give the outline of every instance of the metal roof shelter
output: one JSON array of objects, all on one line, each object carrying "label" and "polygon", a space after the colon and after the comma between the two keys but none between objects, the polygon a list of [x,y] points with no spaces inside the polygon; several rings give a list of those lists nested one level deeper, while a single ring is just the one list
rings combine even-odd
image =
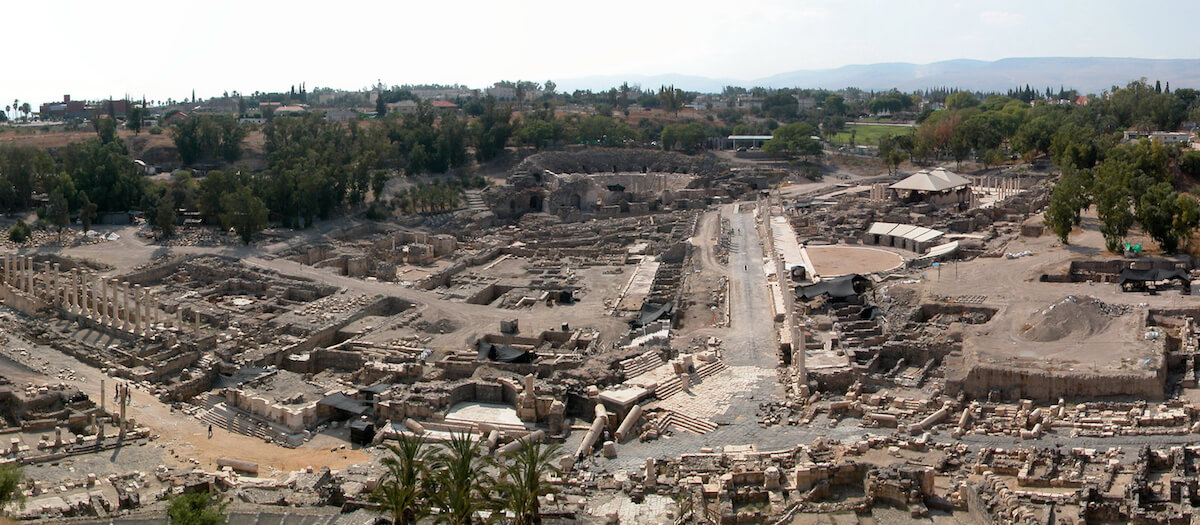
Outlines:
[{"label": "metal roof shelter", "polygon": [[765,142],[770,140],[774,137],[771,135],[730,135],[726,139],[731,142],[734,149],[735,149],[739,146],[738,142],[749,142],[751,146],[760,146]]},{"label": "metal roof shelter", "polygon": [[875,222],[870,225],[867,231],[867,242],[873,244],[896,247],[920,253],[933,246],[933,242],[943,237],[945,232],[920,226],[882,222]]},{"label": "metal roof shelter", "polygon": [[902,180],[889,186],[890,189],[926,192],[939,192],[958,188],[969,185],[970,181],[966,178],[942,168],[936,168],[932,170],[921,170]]}]

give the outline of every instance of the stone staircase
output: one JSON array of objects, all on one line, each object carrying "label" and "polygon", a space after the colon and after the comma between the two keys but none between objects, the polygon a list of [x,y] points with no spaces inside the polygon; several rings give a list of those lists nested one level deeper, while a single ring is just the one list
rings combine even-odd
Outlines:
[{"label": "stone staircase", "polygon": [[669,397],[679,393],[684,389],[681,381],[678,376],[671,376],[669,379],[657,385],[654,394],[660,400],[669,398]]},{"label": "stone staircase", "polygon": [[718,359],[696,369],[696,375],[701,381],[716,374],[729,369],[729,366],[722,360]]},{"label": "stone staircase", "polygon": [[277,443],[284,446],[294,448],[302,444],[303,440],[297,435],[284,432],[273,427],[269,422],[263,421],[240,410],[227,406],[224,400],[218,396],[210,395],[196,398],[193,402],[201,408],[194,415],[202,422],[228,431]]},{"label": "stone staircase", "polygon": [[660,418],[659,427],[660,431],[673,430],[685,431],[702,435],[715,430],[719,427],[710,421],[689,416],[685,414],[672,410],[667,410],[665,417]]},{"label": "stone staircase", "polygon": [[620,365],[625,378],[628,379],[634,378],[665,364],[661,357],[657,351],[649,351],[638,356],[621,361]]},{"label": "stone staircase", "polygon": [[473,212],[480,212],[488,210],[486,204],[481,195],[482,190],[478,189],[468,189],[464,191],[464,196],[466,203],[466,207]]},{"label": "stone staircase", "polygon": [[[666,399],[681,392],[684,389],[682,383],[678,376],[673,376],[657,386],[654,393],[655,397],[661,400]],[[702,382],[707,378],[717,374],[729,368],[724,361],[719,359],[701,366],[697,368],[693,376],[696,383]]]}]

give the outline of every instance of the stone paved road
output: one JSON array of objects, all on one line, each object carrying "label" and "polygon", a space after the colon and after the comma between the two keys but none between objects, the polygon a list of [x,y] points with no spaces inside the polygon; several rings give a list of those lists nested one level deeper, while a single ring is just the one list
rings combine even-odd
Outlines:
[{"label": "stone paved road", "polygon": [[[731,368],[707,379],[706,383],[732,379],[749,386],[743,391],[730,393],[725,389],[710,389],[719,393],[720,399],[711,400],[713,404],[728,405],[726,410],[710,418],[721,427],[703,436],[679,431],[673,436],[645,443],[634,440],[618,446],[618,457],[613,459],[594,458],[595,466],[602,470],[638,469],[647,457],[667,458],[689,453],[698,453],[702,447],[712,447],[718,450],[725,445],[753,444],[761,451],[787,449],[822,436],[845,440],[861,437],[866,432],[851,422],[831,429],[825,426],[778,426],[763,428],[759,426],[756,414],[759,404],[773,398],[780,400],[784,394],[774,371],[777,364],[777,346],[766,279],[763,269],[763,253],[753,216],[749,213],[728,213],[734,233],[729,258],[731,328],[723,335],[722,355]],[[574,450],[580,438],[568,441],[566,450]],[[759,373],[751,373],[756,368]]]}]

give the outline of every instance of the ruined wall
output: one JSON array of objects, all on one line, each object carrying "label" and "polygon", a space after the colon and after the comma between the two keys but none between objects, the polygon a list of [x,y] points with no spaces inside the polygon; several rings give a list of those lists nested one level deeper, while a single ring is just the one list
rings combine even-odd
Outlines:
[{"label": "ruined wall", "polygon": [[946,382],[946,392],[953,396],[961,392],[973,398],[986,398],[991,391],[998,391],[1004,399],[1029,399],[1048,402],[1063,398],[1068,399],[1127,396],[1149,400],[1161,400],[1165,398],[1167,365],[1160,355],[1153,371],[1102,374],[1090,374],[1008,367],[996,364],[979,364],[972,366],[962,378],[948,378]]}]

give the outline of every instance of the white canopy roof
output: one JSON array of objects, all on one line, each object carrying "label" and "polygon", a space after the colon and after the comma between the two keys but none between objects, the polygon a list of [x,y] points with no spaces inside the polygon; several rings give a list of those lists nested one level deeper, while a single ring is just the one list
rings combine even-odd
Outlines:
[{"label": "white canopy roof", "polygon": [[941,168],[936,168],[932,170],[922,170],[890,186],[891,189],[918,191],[937,192],[956,188],[970,184],[969,180],[959,175]]}]

